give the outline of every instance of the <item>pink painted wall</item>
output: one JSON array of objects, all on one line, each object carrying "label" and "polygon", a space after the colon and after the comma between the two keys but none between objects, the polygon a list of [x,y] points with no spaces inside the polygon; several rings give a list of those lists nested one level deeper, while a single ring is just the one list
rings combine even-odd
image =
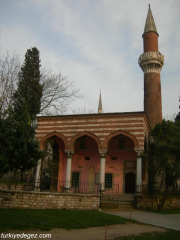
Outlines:
[{"label": "pink painted wall", "polygon": [[[84,150],[79,150],[80,142],[79,144],[79,139],[76,140],[75,145],[75,149],[74,154],[72,160],[71,172],[80,172],[80,180],[83,181],[88,181],[88,178],[89,170],[92,163],[95,169],[95,173],[100,173],[100,153],[99,155],[97,144],[95,140],[90,137],[86,136],[86,149]],[[131,159],[136,161],[136,152],[133,150],[134,146],[132,140],[126,137],[125,140],[125,150],[118,150],[118,137],[114,137],[109,143],[109,149],[111,149],[106,155],[106,165],[105,172],[108,173],[113,173],[113,183],[115,184],[119,184],[120,188],[120,193],[121,191],[123,177],[122,174],[123,173],[122,164],[122,160],[127,160]],[[63,149],[60,151],[59,174],[59,179],[57,180],[61,181],[66,179],[66,170],[67,158],[66,154]],[[112,161],[111,157],[116,157],[117,159]],[[90,160],[85,160],[85,156],[90,158]],[[61,145],[58,145],[62,147],[62,143],[60,140]]]},{"label": "pink painted wall", "polygon": [[[98,151],[98,147],[96,141],[92,138],[88,136],[86,138],[86,150],[79,150],[80,143],[80,139],[77,139],[75,143],[75,153],[72,160],[72,172],[81,172],[81,181],[88,181],[88,177],[89,171],[91,164],[93,164],[95,169],[95,173],[99,173],[100,165],[100,155]],[[89,157],[91,159],[89,160],[85,160],[85,157]]]}]

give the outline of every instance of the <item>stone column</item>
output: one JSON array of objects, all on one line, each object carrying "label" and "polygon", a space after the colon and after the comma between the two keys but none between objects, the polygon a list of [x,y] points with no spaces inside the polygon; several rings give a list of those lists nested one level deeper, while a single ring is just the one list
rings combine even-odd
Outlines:
[{"label": "stone column", "polygon": [[66,183],[65,187],[66,189],[70,189],[71,177],[71,166],[72,162],[73,150],[69,150],[67,151],[66,152],[67,156],[67,160],[66,175]]},{"label": "stone column", "polygon": [[104,192],[105,188],[105,161],[106,157],[105,157],[107,150],[99,150],[99,152],[101,156],[100,155],[101,160],[100,165],[100,180],[101,190],[103,190]]},{"label": "stone column", "polygon": [[137,170],[136,177],[136,187],[137,189],[135,190],[140,191],[141,191],[142,183],[142,157],[141,155],[143,151],[141,150],[135,150],[137,154],[137,167],[136,172]]},{"label": "stone column", "polygon": [[40,191],[40,181],[41,167],[41,159],[39,159],[37,163],[36,173],[35,180],[35,191]]}]

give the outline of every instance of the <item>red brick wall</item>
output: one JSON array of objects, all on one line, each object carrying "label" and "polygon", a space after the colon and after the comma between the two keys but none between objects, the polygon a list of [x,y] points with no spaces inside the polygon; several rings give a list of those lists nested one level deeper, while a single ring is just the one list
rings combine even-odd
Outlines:
[{"label": "red brick wall", "polygon": [[[53,134],[55,132],[62,134],[67,141],[70,149],[72,148],[71,143],[72,139],[79,134],[85,131],[90,133],[97,137],[100,141],[100,145],[104,148],[103,144],[105,140],[110,134],[115,133],[120,130],[121,130],[132,135],[137,139],[139,147],[142,148],[144,147],[144,138],[149,126],[147,125],[146,117],[144,113],[125,113],[120,114],[100,114],[78,115],[68,116],[46,117],[38,117],[38,125],[36,138],[42,143],[41,139],[49,134]],[[66,146],[65,149],[69,149]]]},{"label": "red brick wall", "polygon": [[144,75],[144,109],[147,115],[151,128],[152,128],[158,123],[162,121],[162,110],[161,93],[161,89],[160,74],[156,73],[148,73]]},{"label": "red brick wall", "polygon": [[144,52],[155,51],[153,52],[158,52],[158,35],[154,33],[148,33],[143,36],[144,42]]}]

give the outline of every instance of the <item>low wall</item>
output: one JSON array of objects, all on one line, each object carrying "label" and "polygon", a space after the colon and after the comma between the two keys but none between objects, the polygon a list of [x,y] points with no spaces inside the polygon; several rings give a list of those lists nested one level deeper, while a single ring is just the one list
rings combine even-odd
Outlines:
[{"label": "low wall", "polygon": [[[162,197],[161,196],[155,197],[139,196],[135,196],[134,201],[134,207],[141,208],[145,209],[144,210],[148,209],[152,209],[157,210],[157,203],[159,203],[162,199]],[[168,196],[165,200],[165,202],[163,206],[163,209],[180,209],[180,196]]]},{"label": "low wall", "polygon": [[59,193],[38,192],[34,192],[16,191],[9,190],[0,190],[0,208],[17,208],[28,209],[26,208],[35,209],[64,209],[62,208],[71,209],[87,209],[89,210],[98,209],[100,205],[100,196],[95,194],[81,194]]}]

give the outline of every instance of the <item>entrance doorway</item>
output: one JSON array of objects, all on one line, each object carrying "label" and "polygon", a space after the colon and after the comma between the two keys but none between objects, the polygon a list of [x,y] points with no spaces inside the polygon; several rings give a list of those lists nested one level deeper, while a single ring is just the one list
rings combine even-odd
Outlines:
[{"label": "entrance doorway", "polygon": [[135,192],[135,174],[131,172],[127,173],[125,175],[125,193],[130,194],[134,194]]}]

